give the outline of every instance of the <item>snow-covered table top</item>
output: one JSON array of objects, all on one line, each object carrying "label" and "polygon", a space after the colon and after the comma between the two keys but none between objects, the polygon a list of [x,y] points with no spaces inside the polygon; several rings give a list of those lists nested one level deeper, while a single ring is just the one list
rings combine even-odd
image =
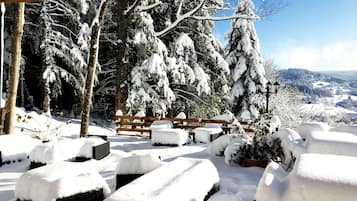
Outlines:
[{"label": "snow-covered table top", "polygon": [[110,190],[105,180],[95,171],[91,170],[79,163],[63,162],[49,165],[31,170],[25,173],[17,180],[15,193],[16,197],[22,200],[43,201],[53,201],[57,199],[71,196],[76,194],[90,191],[103,189],[103,193],[107,196],[110,194]]},{"label": "snow-covered table top", "polygon": [[187,143],[188,139],[189,139],[188,134],[185,130],[181,129],[174,129],[165,128],[161,129],[156,129],[152,130],[151,138],[151,142],[154,144],[171,145],[182,145],[186,143]]},{"label": "snow-covered table top", "polygon": [[154,170],[135,180],[129,184],[124,186],[115,192],[108,198],[104,201],[142,201],[146,200],[155,201],[183,201],[202,200],[214,185],[216,185],[219,181],[218,173],[214,165],[208,159],[199,159],[179,158],[162,166]]},{"label": "snow-covered table top", "polygon": [[48,163],[52,163],[71,159],[77,157],[81,157],[92,158],[92,150],[93,146],[96,146],[105,143],[106,141],[99,137],[90,137],[88,138],[71,139],[67,139],[41,144],[36,146],[31,152],[29,156],[31,161],[35,162]]},{"label": "snow-covered table top", "polygon": [[307,122],[300,124],[296,131],[301,135],[301,137],[306,139],[309,138],[312,133],[318,131],[327,131],[331,128],[330,127],[328,124],[321,122]]},{"label": "snow-covered table top", "polygon": [[168,128],[173,128],[173,125],[171,121],[165,120],[159,120],[155,121],[151,124],[150,129],[159,129],[166,128],[170,129]]}]

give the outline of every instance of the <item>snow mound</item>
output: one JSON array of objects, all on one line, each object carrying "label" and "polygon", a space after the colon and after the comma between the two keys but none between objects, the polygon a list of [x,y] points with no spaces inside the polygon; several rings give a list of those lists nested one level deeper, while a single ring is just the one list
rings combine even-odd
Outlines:
[{"label": "snow mound", "polygon": [[229,144],[230,144],[232,137],[233,136],[227,135],[223,135],[209,144],[207,150],[210,155],[217,156],[222,156],[224,153],[224,151]]},{"label": "snow mound", "polygon": [[[28,155],[35,146],[41,143],[41,141],[22,134],[12,134],[8,135],[1,135],[0,138],[0,149],[2,162],[9,161],[13,161],[22,160],[26,159]],[[1,160],[0,162],[0,167],[1,165]]]},{"label": "snow mound", "polygon": [[305,122],[307,123],[303,123],[297,128],[297,132],[305,139],[308,139],[312,132],[319,131],[327,131],[331,128],[328,125],[328,124],[320,122]]},{"label": "snow mound", "polygon": [[185,113],[184,112],[180,112],[175,118],[186,119],[187,118]]},{"label": "snow mound", "polygon": [[60,163],[52,164],[31,170],[25,173],[17,180],[15,193],[16,197],[22,200],[45,201],[54,201],[59,198],[62,198],[89,191],[102,189],[106,197],[111,193],[108,185],[102,177],[96,172],[79,163],[62,162]]},{"label": "snow mound", "polygon": [[124,186],[115,192],[108,198],[104,201],[141,201],[145,200],[158,201],[166,201],[170,200],[175,201],[182,201],[203,200],[204,198],[211,188],[219,183],[219,178],[217,170],[210,160],[204,159],[199,159],[179,158],[171,162],[167,163],[156,169],[135,180],[129,184]]},{"label": "snow mound", "polygon": [[306,144],[307,153],[313,153],[330,154],[339,155],[352,156],[357,157],[357,136],[354,135],[350,133],[336,132],[313,132],[310,137]]},{"label": "snow mound", "polygon": [[287,200],[292,201],[324,201],[337,200],[352,201],[356,199],[357,193],[355,190],[357,187],[357,176],[355,173],[357,166],[357,158],[353,157],[318,154],[303,154],[298,159],[292,172],[289,175],[276,164],[272,163],[267,167],[260,181],[256,195],[256,200],[263,201],[283,201]]},{"label": "snow mound", "polygon": [[131,174],[145,174],[159,167],[164,164],[158,157],[151,154],[146,154],[148,155],[136,155],[125,157],[120,158],[118,161],[118,165],[116,167],[116,171],[115,169],[116,174],[124,175]]},{"label": "snow mound", "polygon": [[164,128],[162,129],[156,129],[152,130],[151,139],[152,144],[171,145],[183,145],[187,143],[189,139],[188,133],[185,130],[181,129],[174,129]]},{"label": "snow mound", "polygon": [[233,162],[237,162],[239,156],[237,155],[239,152],[241,146],[244,142],[242,138],[238,137],[236,138],[234,138],[226,148],[224,152],[225,159],[225,163],[228,165],[232,164]]}]

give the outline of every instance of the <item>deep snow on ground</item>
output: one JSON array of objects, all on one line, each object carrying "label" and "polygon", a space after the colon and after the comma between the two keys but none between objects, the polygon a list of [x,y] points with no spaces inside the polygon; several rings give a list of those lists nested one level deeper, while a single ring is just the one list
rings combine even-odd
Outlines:
[{"label": "deep snow on ground", "polygon": [[[211,201],[253,201],[255,193],[259,180],[262,175],[264,169],[256,167],[247,168],[243,168],[237,165],[227,166],[224,161],[224,157],[218,157],[212,156],[208,153],[206,144],[193,144],[175,147],[159,146],[152,146],[150,139],[133,136],[113,136],[115,133],[113,128],[104,128],[99,125],[92,125],[89,129],[89,134],[93,134],[110,135],[109,139],[111,148],[111,154],[105,158],[99,161],[92,160],[84,162],[88,168],[97,170],[106,180],[110,188],[114,189],[114,172],[119,158],[134,154],[153,154],[161,156],[162,160],[167,161],[171,161],[179,157],[185,157],[201,159],[210,159],[218,171],[220,179],[220,191],[210,198]],[[31,119],[16,124],[16,132],[24,132],[30,135],[44,135],[46,129],[52,129],[52,132],[56,132],[58,136],[75,138],[79,136],[80,121],[73,121],[68,124],[63,123],[67,120],[55,120],[52,118],[48,118],[44,115],[39,115],[33,112],[31,112]],[[14,200],[14,192],[16,181],[27,169],[29,165],[29,160],[23,162],[4,166],[0,168],[0,201],[7,201]],[[16,110],[20,115],[24,116],[25,114],[21,109]],[[46,126],[44,122],[49,122]]]}]

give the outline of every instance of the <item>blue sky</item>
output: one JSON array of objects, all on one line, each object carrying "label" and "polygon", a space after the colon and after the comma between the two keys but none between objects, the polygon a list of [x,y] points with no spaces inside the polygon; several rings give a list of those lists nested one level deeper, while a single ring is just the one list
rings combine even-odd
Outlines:
[{"label": "blue sky", "polygon": [[[286,68],[290,67],[297,68],[304,68],[316,71],[341,70],[357,70],[357,0],[286,0],[289,4],[277,13],[271,16],[261,19],[255,23],[259,38],[262,52],[264,57],[272,59],[281,68]],[[228,29],[231,22],[216,22],[215,33],[219,40],[224,41],[223,35]],[[222,15],[229,15],[228,11]],[[261,0],[255,0],[256,3]]]}]

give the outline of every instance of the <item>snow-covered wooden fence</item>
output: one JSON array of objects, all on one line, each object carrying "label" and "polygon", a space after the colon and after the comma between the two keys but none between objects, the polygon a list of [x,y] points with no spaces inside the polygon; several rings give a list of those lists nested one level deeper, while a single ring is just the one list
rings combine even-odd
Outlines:
[{"label": "snow-covered wooden fence", "polygon": [[[116,132],[119,135],[124,133],[122,132],[134,132],[142,134],[151,132],[150,128],[149,128],[153,121],[162,120],[167,120],[173,122],[175,128],[179,128],[189,130],[191,135],[193,133],[193,129],[204,126],[205,124],[212,123],[221,124],[224,133],[230,133],[233,128],[232,123],[234,122],[230,122],[223,120],[215,120],[207,119],[189,118],[185,119],[179,118],[157,117],[150,117],[144,116],[146,117],[134,116],[127,116],[115,116],[115,120]],[[244,128],[245,132],[254,132],[249,122],[245,122],[241,121],[240,123]]]}]

